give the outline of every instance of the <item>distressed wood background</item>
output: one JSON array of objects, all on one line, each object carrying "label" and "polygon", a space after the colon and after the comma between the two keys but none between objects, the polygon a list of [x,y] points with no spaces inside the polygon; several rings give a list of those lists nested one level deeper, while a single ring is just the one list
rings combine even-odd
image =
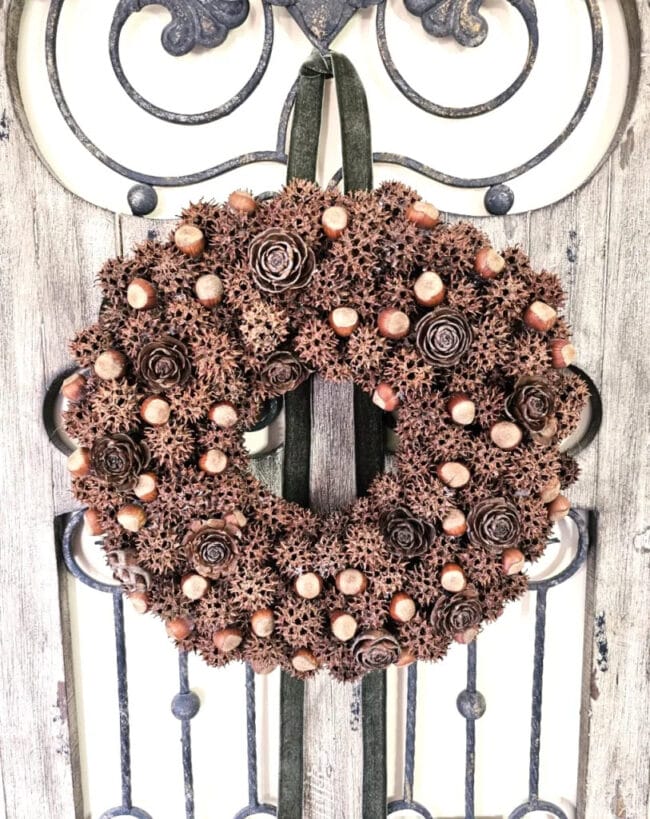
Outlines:
[{"label": "distressed wood background", "polygon": [[[2,456],[0,462],[2,555],[0,563],[2,598],[0,714],[0,819],[64,818],[82,815],[72,774],[75,764],[74,694],[66,670],[66,610],[58,592],[62,566],[54,548],[53,519],[73,506],[64,462],[49,445],[41,420],[43,395],[49,383],[69,362],[66,341],[77,328],[93,321],[100,303],[93,277],[104,259],[126,249],[162,224],[118,216],[88,204],[67,192],[50,174],[29,142],[17,102],[15,51],[20,2],[0,1],[0,44],[6,69],[0,79],[0,301]],[[527,248],[535,264],[559,271],[569,292],[569,314],[583,366],[600,387],[605,413],[599,439],[581,459],[583,477],[571,496],[575,503],[598,512],[598,540],[591,554],[585,649],[585,681],[579,815],[591,819],[610,817],[638,819],[648,814],[650,750],[647,735],[650,710],[649,608],[650,520],[648,489],[649,350],[646,313],[650,299],[647,253],[650,246],[650,104],[650,8],[645,0],[624,0],[635,55],[641,55],[641,75],[632,77],[631,111],[619,144],[588,184],[561,202],[530,214],[482,220],[496,247],[517,241]],[[358,813],[360,737],[351,727],[351,691],[323,678],[309,684],[306,707],[306,816],[332,819],[332,799],[345,806],[345,819],[354,819]],[[312,496],[324,508],[348,498],[353,489],[351,413],[345,411],[345,389],[317,382],[314,424]]]}]

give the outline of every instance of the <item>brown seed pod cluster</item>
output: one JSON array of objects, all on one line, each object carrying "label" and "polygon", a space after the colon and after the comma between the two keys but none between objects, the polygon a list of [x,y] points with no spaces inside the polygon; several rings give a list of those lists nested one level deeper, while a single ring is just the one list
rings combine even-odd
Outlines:
[{"label": "brown seed pod cluster", "polygon": [[[244,659],[261,673],[279,666],[300,677],[325,667],[338,679],[351,680],[377,668],[442,657],[452,640],[465,644],[527,588],[522,568],[544,552],[550,525],[569,510],[563,491],[577,476],[576,464],[557,446],[576,426],[588,396],[582,382],[567,368],[570,331],[560,314],[564,295],[555,275],[536,271],[518,247],[496,252],[485,235],[470,224],[443,224],[434,209],[401,183],[385,183],[376,190],[345,195],[296,180],[273,199],[262,202],[239,190],[223,205],[191,204],[166,242],[145,242],[131,256],[107,261],[99,276],[105,299],[98,323],[80,332],[70,346],[84,375],[65,385],[67,431],[80,445],[69,461],[76,497],[88,507],[94,532],[103,532],[107,559],[139,611],[153,611],[182,648],[197,651],[213,666]],[[256,422],[266,399],[293,390],[313,373],[358,383],[384,411],[396,413],[397,473],[377,476],[368,493],[346,510],[322,517],[276,496],[250,474],[242,434]]]}]

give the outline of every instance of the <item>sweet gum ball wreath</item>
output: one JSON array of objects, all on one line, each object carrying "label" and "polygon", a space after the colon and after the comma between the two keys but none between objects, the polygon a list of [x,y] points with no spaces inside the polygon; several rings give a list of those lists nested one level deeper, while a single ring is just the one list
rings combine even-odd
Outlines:
[{"label": "sweet gum ball wreath", "polygon": [[[64,382],[66,431],[79,443],[69,462],[75,496],[88,507],[85,520],[93,533],[104,533],[103,546],[110,566],[138,610],[155,612],[181,647],[199,652],[212,666],[245,659],[259,673],[279,666],[299,678],[326,667],[334,677],[349,681],[378,668],[443,657],[452,641],[466,643],[527,589],[524,565],[543,554],[551,524],[569,511],[563,492],[577,477],[576,461],[559,451],[559,443],[575,428],[588,396],[583,381],[567,368],[576,353],[560,311],[565,297],[555,274],[534,271],[526,255],[515,246],[497,254],[484,234],[468,223],[442,224],[435,209],[402,183],[386,182],[374,191],[346,194],[295,179],[275,198],[262,202],[243,190],[233,193],[225,205],[192,204],[167,242],[145,242],[129,257],[108,261],[99,274],[104,297],[99,322],[83,330],[71,344],[81,370]],[[367,494],[345,509],[323,516],[274,495],[250,473],[243,437],[270,399],[295,389],[314,372],[334,381],[355,381],[385,412],[397,411],[395,471],[375,477]]]}]

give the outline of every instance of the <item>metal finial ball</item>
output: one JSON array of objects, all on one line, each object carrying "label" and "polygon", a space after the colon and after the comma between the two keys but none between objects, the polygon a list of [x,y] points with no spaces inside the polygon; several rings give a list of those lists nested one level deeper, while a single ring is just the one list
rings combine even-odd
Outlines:
[{"label": "metal finial ball", "polygon": [[144,216],[152,212],[156,207],[158,203],[158,197],[156,191],[152,186],[144,184],[136,184],[129,189],[127,196],[127,200],[132,213],[137,216]]},{"label": "metal finial ball", "polygon": [[464,718],[474,720],[482,717],[486,709],[486,702],[484,697],[479,691],[473,692],[464,689],[458,696],[456,705],[459,711]]},{"label": "metal finial ball", "polygon": [[510,187],[504,184],[500,184],[491,187],[487,190],[484,199],[484,203],[487,211],[494,215],[505,215],[510,211],[514,203],[514,193]]},{"label": "metal finial ball", "polygon": [[201,704],[198,695],[191,691],[184,693],[180,693],[174,696],[171,706],[172,713],[178,720],[191,719],[198,713]]}]

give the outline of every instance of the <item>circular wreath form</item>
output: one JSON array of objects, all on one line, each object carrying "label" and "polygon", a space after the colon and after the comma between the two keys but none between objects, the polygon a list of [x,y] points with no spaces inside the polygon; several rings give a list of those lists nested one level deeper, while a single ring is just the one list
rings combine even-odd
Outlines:
[{"label": "circular wreath form", "polygon": [[[376,190],[345,195],[296,180],[274,198],[262,203],[240,190],[225,205],[193,204],[182,215],[182,224],[166,242],[146,241],[130,257],[108,261],[99,274],[104,296],[99,322],[78,334],[71,347],[82,370],[64,383],[66,430],[79,443],[69,462],[76,497],[89,506],[85,522],[102,541],[111,567],[138,611],[152,610],[166,622],[168,633],[185,649],[198,651],[213,666],[243,658],[259,673],[279,666],[300,677],[325,667],[338,679],[351,680],[374,669],[443,657],[451,641],[468,642],[528,586],[522,568],[543,554],[551,524],[569,511],[561,491],[577,478],[577,464],[557,446],[576,426],[588,395],[582,380],[566,369],[575,354],[567,326],[558,313],[565,295],[555,274],[535,271],[518,247],[496,253],[485,236],[469,223],[441,224],[436,210],[401,183],[385,183]],[[297,388],[314,371],[334,381],[353,380],[385,411],[397,411],[395,473],[379,475],[350,508],[323,516],[276,496],[251,475],[242,433],[256,423],[266,400]]]}]

